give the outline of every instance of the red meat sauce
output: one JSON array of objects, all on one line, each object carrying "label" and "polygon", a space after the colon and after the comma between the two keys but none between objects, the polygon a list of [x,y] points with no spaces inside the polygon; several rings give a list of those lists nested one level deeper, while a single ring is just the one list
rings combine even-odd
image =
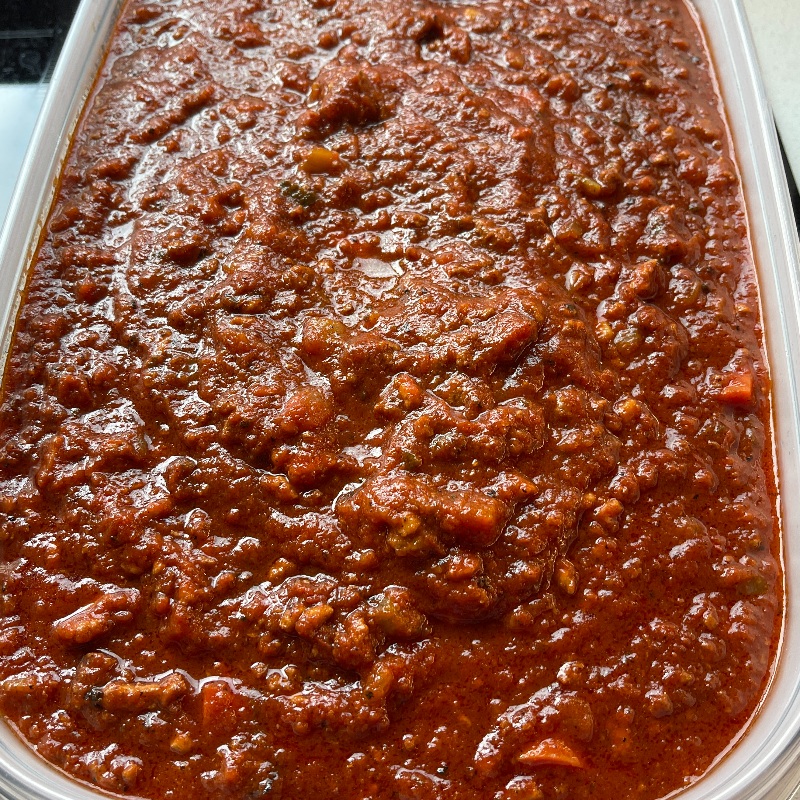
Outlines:
[{"label": "red meat sauce", "polygon": [[755,276],[736,168],[702,36],[682,0],[419,2],[412,0],[182,0],[153,4],[127,3],[74,141],[20,311],[1,401],[2,610],[0,703],[6,717],[36,752],[70,774],[113,793],[150,797],[387,800],[657,798],[693,782],[730,746],[755,711],[770,676],[783,607],[768,394]]}]

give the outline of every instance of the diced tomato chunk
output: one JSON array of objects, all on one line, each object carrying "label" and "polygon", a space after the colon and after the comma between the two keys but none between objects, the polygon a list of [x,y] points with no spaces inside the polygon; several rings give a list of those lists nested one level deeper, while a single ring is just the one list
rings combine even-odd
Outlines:
[{"label": "diced tomato chunk", "polygon": [[212,681],[204,685],[201,690],[203,727],[206,732],[223,735],[228,735],[235,729],[237,721],[237,710],[236,695],[225,681]]}]

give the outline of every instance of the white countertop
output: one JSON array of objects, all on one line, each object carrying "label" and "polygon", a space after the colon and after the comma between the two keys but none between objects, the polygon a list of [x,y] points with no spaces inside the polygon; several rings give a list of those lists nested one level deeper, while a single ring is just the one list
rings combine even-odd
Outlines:
[{"label": "white countertop", "polygon": [[768,95],[779,132],[795,178],[800,184],[800,0],[743,0],[755,42]]},{"label": "white countertop", "polygon": [[0,226],[5,215],[22,161],[47,89],[47,84],[0,84]]}]

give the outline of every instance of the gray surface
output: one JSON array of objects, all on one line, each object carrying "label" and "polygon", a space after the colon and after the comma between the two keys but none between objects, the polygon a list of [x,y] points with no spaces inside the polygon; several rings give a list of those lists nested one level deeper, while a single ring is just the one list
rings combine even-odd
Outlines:
[{"label": "gray surface", "polygon": [[0,84],[0,228],[10,201],[15,182],[47,88],[47,84]]},{"label": "gray surface", "polygon": [[796,179],[800,180],[800,0],[743,0],[752,32],[768,96],[789,163]]}]

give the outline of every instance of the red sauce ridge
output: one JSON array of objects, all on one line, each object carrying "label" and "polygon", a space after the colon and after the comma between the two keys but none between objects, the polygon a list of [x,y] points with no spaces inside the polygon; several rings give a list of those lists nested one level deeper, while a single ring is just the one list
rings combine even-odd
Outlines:
[{"label": "red sauce ridge", "polygon": [[752,716],[768,680],[783,607],[766,367],[761,347],[757,287],[736,170],[702,38],[681,0],[418,2],[411,0],[176,0],[160,3],[126,5],[96,89],[80,124],[20,313],[0,407],[2,574],[0,708],[37,752],[72,775],[112,792],[149,798],[494,800],[656,799],[701,777]]}]

